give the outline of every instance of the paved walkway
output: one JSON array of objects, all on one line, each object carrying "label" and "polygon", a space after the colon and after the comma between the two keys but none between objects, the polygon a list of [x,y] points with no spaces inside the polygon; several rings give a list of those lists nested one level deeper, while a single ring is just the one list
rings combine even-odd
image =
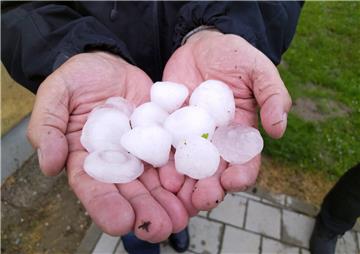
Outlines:
[{"label": "paved walkway", "polygon": [[[317,208],[285,195],[274,195],[256,187],[245,193],[229,194],[219,206],[210,212],[202,212],[197,216],[191,219],[189,227],[191,238],[190,249],[185,253],[202,253],[211,254],[222,253],[226,254],[245,253],[293,253],[302,254],[309,253],[309,239],[314,223],[314,217],[317,213]],[[110,253],[119,254],[126,253],[119,237],[112,237],[101,232],[93,225],[87,234],[78,250],[78,253],[91,253],[95,254]],[[348,232],[338,240],[336,253],[359,253],[360,243],[360,228],[357,224],[353,230]],[[166,242],[161,244],[161,253],[175,253]]]}]

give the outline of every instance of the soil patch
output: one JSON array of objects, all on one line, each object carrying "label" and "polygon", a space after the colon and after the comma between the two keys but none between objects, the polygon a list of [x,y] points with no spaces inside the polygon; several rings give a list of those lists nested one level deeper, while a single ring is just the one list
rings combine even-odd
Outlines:
[{"label": "soil patch", "polygon": [[74,253],[79,245],[87,229],[90,225],[91,221],[85,210],[68,186],[67,177],[63,174],[57,177],[47,177],[43,176],[39,169],[36,156],[34,155],[13,175],[9,177],[1,187],[2,194],[1,199],[1,221],[2,225],[1,232],[1,253]]},{"label": "soil patch", "polygon": [[331,181],[323,172],[306,172],[292,168],[289,168],[281,164],[276,162],[265,156],[263,156],[261,169],[257,184],[269,190],[274,193],[281,193],[289,195],[319,207],[324,197],[335,183],[335,181]]},{"label": "soil patch", "polygon": [[305,121],[318,122],[324,121],[330,118],[337,117],[344,117],[348,115],[352,110],[341,103],[333,100],[321,98],[315,101],[309,98],[303,98],[303,97],[295,100],[293,104],[292,111],[294,113]]}]

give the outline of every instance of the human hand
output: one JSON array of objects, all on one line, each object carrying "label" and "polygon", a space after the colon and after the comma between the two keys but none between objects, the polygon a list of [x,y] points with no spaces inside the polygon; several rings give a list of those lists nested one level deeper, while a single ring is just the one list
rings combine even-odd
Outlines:
[{"label": "human hand", "polygon": [[[234,93],[236,105],[235,122],[256,128],[258,123],[257,110],[260,106],[261,123],[267,133],[274,138],[280,138],[285,131],[287,122],[287,114],[291,106],[291,99],[274,64],[261,52],[239,36],[233,35],[226,35],[214,30],[205,30],[192,35],[185,44],[175,51],[166,65],[163,76],[163,81],[171,81],[184,84],[192,91],[203,81],[211,79],[220,80],[228,84]],[[243,191],[255,183],[260,167],[260,154],[247,163],[240,165],[228,165],[223,160],[216,174],[208,178],[198,181],[179,175],[176,171],[172,162],[160,169],[160,177],[162,185],[167,189],[177,194],[184,204],[191,216],[195,215],[200,210],[209,210],[217,206],[224,197],[226,191]]]},{"label": "human hand", "polygon": [[167,238],[171,232],[178,232],[188,224],[188,217],[185,209],[176,196],[161,187],[157,171],[147,165],[141,179],[125,184],[110,184],[99,182],[87,175],[83,169],[84,160],[88,153],[84,149],[80,142],[81,132],[89,114],[93,108],[105,102],[107,98],[117,96],[123,97],[136,105],[149,101],[150,89],[152,82],[148,76],[138,68],[129,64],[117,56],[103,52],[95,52],[76,55],[64,63],[43,82],[39,88],[28,129],[28,138],[38,151],[39,163],[44,174],[49,176],[58,174],[66,164],[66,169],[70,186],[81,201],[95,223],[101,227],[104,231],[112,235],[122,235],[134,230],[136,235],[141,239],[153,242],[158,242]]}]

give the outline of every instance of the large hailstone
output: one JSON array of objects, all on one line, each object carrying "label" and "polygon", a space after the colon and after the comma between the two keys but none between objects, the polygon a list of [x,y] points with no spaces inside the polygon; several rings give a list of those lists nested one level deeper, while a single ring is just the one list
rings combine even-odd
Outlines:
[{"label": "large hailstone", "polygon": [[93,109],[89,116],[90,117],[95,112],[99,109],[106,108],[111,108],[116,109],[123,113],[128,117],[130,117],[133,112],[135,108],[134,104],[121,97],[109,97],[105,102],[105,103]]},{"label": "large hailstone", "polygon": [[208,113],[203,109],[199,107],[192,106],[188,106],[180,109],[172,113],[166,120],[164,124],[164,128],[171,133],[173,139],[172,143],[175,148],[179,142],[190,136],[205,136],[211,139],[215,130],[215,125],[214,121]]},{"label": "large hailstone", "polygon": [[182,106],[187,97],[189,92],[186,86],[172,82],[166,81],[164,82],[157,82],[152,85],[151,90],[151,101],[157,104],[169,113],[171,113]]},{"label": "large hailstone", "polygon": [[82,145],[88,152],[92,152],[96,150],[122,150],[121,139],[122,135],[130,130],[130,125],[128,117],[123,113],[115,108],[107,107],[103,107],[97,109],[90,114],[88,119],[83,128],[82,133],[80,140]]},{"label": "large hailstone", "polygon": [[189,100],[189,104],[194,106],[198,106],[208,111],[213,118],[215,122],[216,126],[224,126],[230,124],[234,118],[235,114],[235,102],[233,93],[231,89],[224,83],[220,81],[214,80],[207,80],[199,85],[193,92]]},{"label": "large hailstone", "polygon": [[161,127],[157,125],[150,126],[142,126],[136,127],[131,130],[123,135],[121,139],[121,144],[126,150],[140,159],[147,162],[155,167],[159,167],[164,165],[168,162],[171,145],[172,138],[170,134],[165,130]]},{"label": "large hailstone", "polygon": [[148,102],[141,105],[136,108],[131,116],[130,120],[132,128],[139,126],[147,126],[151,125],[156,124],[162,125],[166,119],[169,115],[166,111],[156,104],[152,102]]},{"label": "large hailstone", "polygon": [[242,125],[236,125],[234,124],[229,126],[225,126],[217,128],[214,134],[212,142],[217,148],[219,152],[223,159],[232,164],[242,164],[250,160],[262,151],[263,147],[263,140],[258,130],[254,128]]},{"label": "large hailstone", "polygon": [[174,157],[175,161],[175,167],[178,172],[186,175],[192,178],[197,179],[202,179],[213,175],[217,171],[220,161],[220,156],[218,151],[214,145],[208,140],[202,137],[196,136],[192,136],[187,138],[178,144]]},{"label": "large hailstone", "polygon": [[95,179],[102,182],[109,183],[127,183],[133,181],[143,173],[144,167],[141,161],[134,156],[130,154],[125,151],[111,150],[102,150],[90,153],[86,158],[84,162],[84,169],[86,173]]}]

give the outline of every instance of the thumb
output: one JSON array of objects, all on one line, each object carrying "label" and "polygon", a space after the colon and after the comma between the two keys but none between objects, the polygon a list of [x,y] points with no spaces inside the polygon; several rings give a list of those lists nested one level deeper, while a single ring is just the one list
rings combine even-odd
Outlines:
[{"label": "thumb", "polygon": [[45,175],[52,176],[59,174],[65,164],[68,153],[68,144],[65,135],[69,116],[68,109],[69,96],[68,91],[64,84],[62,79],[53,74],[48,77],[40,86],[37,93],[35,102],[27,132],[27,136],[32,145],[38,152],[39,164],[42,171]]},{"label": "thumb", "polygon": [[191,51],[186,48],[189,45],[184,45],[175,51],[168,61],[164,69],[163,76],[163,81],[170,81],[186,85],[191,91],[195,89],[197,85],[203,81],[201,74],[196,66],[194,58]]},{"label": "thumb", "polygon": [[292,102],[289,94],[276,68],[268,58],[263,55],[262,61],[255,67],[253,75],[253,91],[256,99],[260,107],[261,122],[266,132],[273,138],[281,138],[286,130],[287,122],[287,115],[291,107]]}]

